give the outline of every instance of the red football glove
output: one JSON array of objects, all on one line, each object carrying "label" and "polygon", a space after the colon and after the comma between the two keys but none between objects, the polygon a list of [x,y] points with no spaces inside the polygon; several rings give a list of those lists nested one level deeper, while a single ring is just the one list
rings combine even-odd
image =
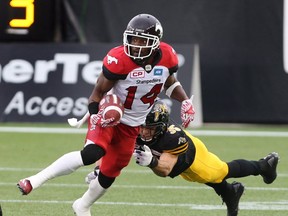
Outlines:
[{"label": "red football glove", "polygon": [[194,95],[192,95],[191,98],[186,100],[182,101],[181,109],[181,113],[182,125],[184,128],[187,128],[190,122],[194,120],[194,116],[195,112],[192,101]]},{"label": "red football glove", "polygon": [[102,114],[103,114],[104,109],[100,109],[97,114],[92,114],[90,117],[90,122],[93,126],[94,125],[100,126],[105,128],[106,127],[111,127],[115,126],[121,122],[117,121],[113,121],[116,119],[113,117],[114,118],[104,119]]}]

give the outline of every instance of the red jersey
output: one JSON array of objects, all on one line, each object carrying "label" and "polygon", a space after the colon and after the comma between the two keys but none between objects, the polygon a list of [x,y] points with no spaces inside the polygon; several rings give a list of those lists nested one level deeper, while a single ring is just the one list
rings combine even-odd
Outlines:
[{"label": "red jersey", "polygon": [[121,123],[131,126],[138,126],[144,123],[146,117],[160,92],[164,89],[164,84],[169,76],[178,70],[178,61],[177,54],[171,46],[161,41],[160,46],[160,59],[153,65],[147,65],[143,68],[135,63],[132,59],[125,54],[123,46],[116,47],[110,50],[103,60],[103,72],[105,77],[110,80],[117,80],[117,81],[111,91],[119,96],[124,105],[125,109],[124,114],[121,120]]}]

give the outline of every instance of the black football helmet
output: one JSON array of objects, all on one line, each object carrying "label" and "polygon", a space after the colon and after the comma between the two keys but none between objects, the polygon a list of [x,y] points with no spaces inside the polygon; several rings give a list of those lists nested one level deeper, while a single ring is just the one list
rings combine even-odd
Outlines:
[{"label": "black football helmet", "polygon": [[157,101],[153,106],[151,110],[146,117],[145,123],[141,126],[146,127],[156,127],[155,133],[152,139],[152,142],[150,143],[154,143],[160,136],[164,134],[167,129],[169,122],[169,111],[167,105],[161,101]]},{"label": "black football helmet", "polygon": [[[127,26],[126,30],[124,31],[123,38],[124,51],[128,56],[135,60],[142,60],[151,56],[154,51],[158,49],[163,35],[163,29],[161,23],[153,16],[149,14],[139,14],[131,19]],[[142,38],[146,40],[146,45],[142,46],[135,45],[131,44],[131,39],[136,36]],[[131,49],[132,48],[137,48],[138,50],[138,55],[132,54]],[[150,49],[150,51],[144,54],[143,54],[142,50],[146,48],[146,49]]]}]

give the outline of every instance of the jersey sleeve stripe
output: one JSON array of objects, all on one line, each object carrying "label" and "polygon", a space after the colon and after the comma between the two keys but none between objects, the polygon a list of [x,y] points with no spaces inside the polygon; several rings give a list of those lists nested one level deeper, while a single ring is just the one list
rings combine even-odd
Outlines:
[{"label": "jersey sleeve stripe", "polygon": [[186,142],[186,143],[178,147],[171,150],[166,150],[163,152],[169,153],[175,155],[181,154],[187,151],[188,147],[188,142]]},{"label": "jersey sleeve stripe", "polygon": [[125,80],[127,76],[127,74],[117,74],[113,73],[110,71],[104,66],[103,67],[103,73],[106,79],[107,78],[109,80]]}]

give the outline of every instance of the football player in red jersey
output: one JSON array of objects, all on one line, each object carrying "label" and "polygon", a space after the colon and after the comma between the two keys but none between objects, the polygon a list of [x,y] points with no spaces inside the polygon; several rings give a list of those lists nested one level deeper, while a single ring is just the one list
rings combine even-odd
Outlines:
[{"label": "football player in red jersey", "polygon": [[[172,47],[166,43],[162,42],[163,29],[161,24],[154,16],[147,14],[140,14],[131,19],[123,35],[123,45],[111,49],[105,57],[103,61],[103,70],[97,81],[90,97],[88,107],[90,115],[85,143],[83,150],[65,154],[49,166],[35,175],[23,179],[18,182],[18,187],[23,194],[27,195],[34,189],[38,188],[48,180],[59,176],[71,173],[80,167],[92,164],[100,159],[102,160],[99,176],[91,182],[87,191],[84,195],[73,203],[74,212],[79,216],[86,216],[91,215],[90,210],[91,205],[102,196],[113,183],[115,179],[123,168],[128,164],[133,153],[135,141],[139,133],[140,125],[144,123],[146,117],[160,92],[164,90],[169,97],[182,103],[181,108],[181,116],[183,127],[187,127],[194,117],[194,109],[192,104],[192,100],[189,99],[181,85],[174,76],[178,69],[178,61],[176,53]],[[99,103],[103,96],[109,92],[111,92],[117,95],[123,103],[125,108],[120,124],[110,119],[104,121],[98,108]]]},{"label": "football player in red jersey", "polygon": [[232,178],[238,178],[252,175],[256,176],[261,175],[266,184],[270,184],[276,179],[277,175],[276,170],[279,158],[278,154],[274,152],[263,158],[257,161],[250,161],[242,159],[234,160],[227,163],[218,158],[215,154],[209,152],[201,140],[193,136],[176,125],[169,123],[169,113],[165,104],[156,102],[140,129],[140,135],[137,139],[137,145],[133,154],[137,164],[151,168],[154,173],[159,176],[164,177],[168,176],[173,178],[179,175],[184,179],[188,181],[202,183],[212,187],[225,203],[227,207],[227,216],[238,216],[238,207],[240,199],[244,190],[244,186],[239,182],[228,183],[225,179]]}]

